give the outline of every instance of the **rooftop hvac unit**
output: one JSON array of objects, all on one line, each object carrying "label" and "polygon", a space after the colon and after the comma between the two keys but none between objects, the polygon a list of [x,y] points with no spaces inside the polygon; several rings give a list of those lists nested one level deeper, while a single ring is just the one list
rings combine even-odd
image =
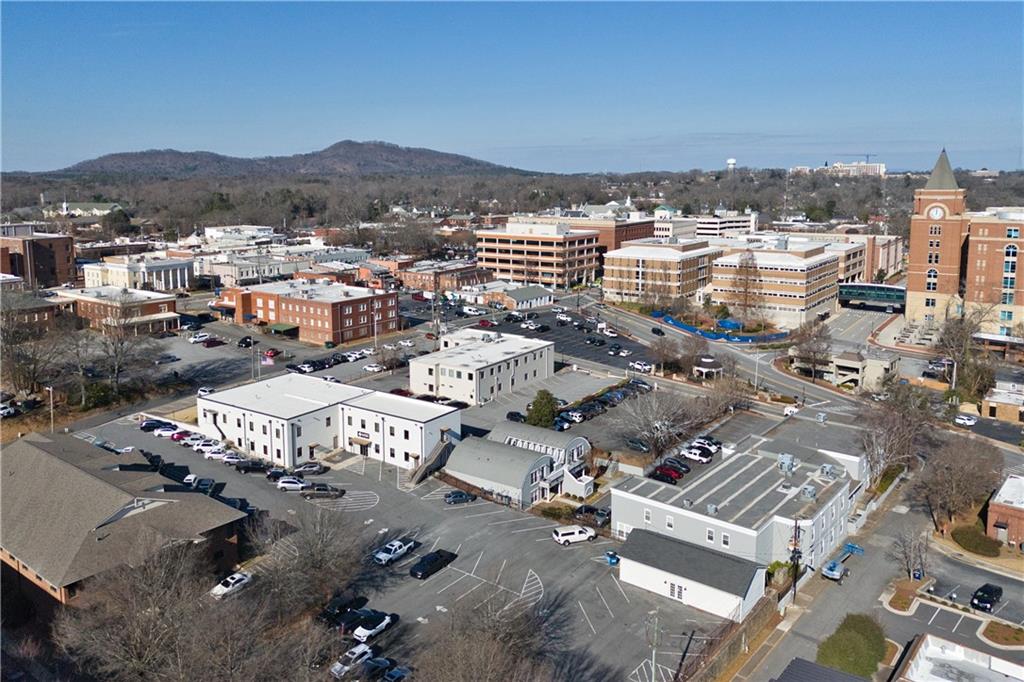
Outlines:
[{"label": "rooftop hvac unit", "polygon": [[824,477],[830,480],[836,480],[840,475],[838,468],[834,465],[826,463],[820,466],[820,474]]},{"label": "rooftop hvac unit", "polygon": [[685,498],[682,500],[682,504],[683,508],[692,508],[693,504],[693,500],[690,498]]},{"label": "rooftop hvac unit", "polygon": [[801,489],[801,495],[804,499],[811,500],[816,499],[817,494],[817,490],[815,486],[811,485],[804,485]]},{"label": "rooftop hvac unit", "polygon": [[779,454],[777,459],[778,467],[781,471],[788,475],[794,471],[796,467],[796,461],[792,454],[785,453]]},{"label": "rooftop hvac unit", "polygon": [[708,504],[706,509],[708,515],[713,516],[717,516],[719,510],[718,505],[714,504]]}]

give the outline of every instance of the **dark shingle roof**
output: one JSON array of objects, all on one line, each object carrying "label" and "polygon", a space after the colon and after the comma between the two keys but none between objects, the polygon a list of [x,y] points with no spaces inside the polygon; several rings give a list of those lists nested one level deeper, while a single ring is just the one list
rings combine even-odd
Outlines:
[{"label": "dark shingle roof", "polygon": [[126,563],[135,564],[172,541],[198,539],[208,532],[245,517],[246,515],[208,496],[182,489],[172,480],[145,470],[119,470],[118,466],[147,463],[137,452],[117,455],[70,436],[33,434],[5,446],[0,453],[0,475],[2,479],[0,545],[53,585],[66,586]]},{"label": "dark shingle roof", "polygon": [[545,288],[538,286],[529,286],[507,291],[506,295],[517,302],[526,301],[553,295],[551,291]]},{"label": "dark shingle roof", "polygon": [[625,543],[618,552],[621,556],[694,581],[737,596],[745,596],[760,566],[753,562],[731,556],[690,543],[641,529],[631,531]]},{"label": "dark shingle roof", "polygon": [[940,154],[936,163],[926,184],[924,189],[929,190],[952,190],[959,189],[945,149],[943,149]]},{"label": "dark shingle roof", "polygon": [[863,678],[820,665],[801,658],[794,658],[778,678],[776,678],[771,682],[863,682]]}]

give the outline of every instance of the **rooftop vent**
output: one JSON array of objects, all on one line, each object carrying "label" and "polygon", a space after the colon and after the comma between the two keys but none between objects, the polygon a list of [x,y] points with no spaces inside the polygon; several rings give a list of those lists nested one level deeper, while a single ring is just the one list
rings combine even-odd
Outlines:
[{"label": "rooftop vent", "polygon": [[821,465],[820,470],[820,475],[830,480],[836,480],[840,476],[840,472],[835,465],[826,463]]},{"label": "rooftop vent", "polygon": [[684,498],[682,501],[682,507],[685,508],[692,508],[693,504],[693,500],[690,498]]},{"label": "rooftop vent", "polygon": [[817,495],[817,488],[812,485],[804,485],[801,489],[801,495],[804,499],[808,500],[812,500],[816,499]]},{"label": "rooftop vent", "polygon": [[706,508],[708,515],[713,516],[717,516],[719,509],[718,505],[714,504],[708,504]]}]

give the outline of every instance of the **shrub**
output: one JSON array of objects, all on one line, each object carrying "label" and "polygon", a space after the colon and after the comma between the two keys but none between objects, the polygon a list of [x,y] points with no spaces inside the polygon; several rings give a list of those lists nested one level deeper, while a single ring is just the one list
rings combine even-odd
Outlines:
[{"label": "shrub", "polygon": [[111,386],[104,382],[96,382],[88,385],[86,389],[86,398],[85,409],[91,409],[108,405],[112,403],[114,399],[114,392]]},{"label": "shrub", "polygon": [[987,557],[999,557],[1002,543],[989,537],[977,526],[967,525],[954,528],[951,534],[955,542],[967,551]]},{"label": "shrub", "polygon": [[818,648],[817,663],[859,676],[869,678],[876,672],[878,665],[886,655],[886,644],[882,627],[871,617],[864,614],[850,614],[842,622],[833,634],[826,639]]},{"label": "shrub", "polygon": [[876,492],[880,494],[884,493],[889,488],[899,475],[903,472],[904,468],[902,465],[889,465],[883,472],[876,487]]},{"label": "shrub", "polygon": [[573,510],[563,506],[551,506],[549,507],[544,507],[541,511],[542,516],[555,520],[563,520],[573,518]]}]

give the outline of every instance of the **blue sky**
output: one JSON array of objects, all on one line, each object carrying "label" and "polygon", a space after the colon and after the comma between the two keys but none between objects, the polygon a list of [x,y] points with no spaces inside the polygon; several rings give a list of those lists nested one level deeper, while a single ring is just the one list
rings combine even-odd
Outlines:
[{"label": "blue sky", "polygon": [[892,168],[929,168],[944,145],[956,166],[1014,169],[1022,167],[1022,3],[938,3],[496,4],[358,4],[2,3],[2,163],[4,170],[51,170],[109,152],[162,148],[211,151],[238,156],[283,155],[320,149],[342,139],[381,140],[460,153],[521,168],[558,172],[719,169],[730,156],[749,166],[813,165],[872,152]]}]

